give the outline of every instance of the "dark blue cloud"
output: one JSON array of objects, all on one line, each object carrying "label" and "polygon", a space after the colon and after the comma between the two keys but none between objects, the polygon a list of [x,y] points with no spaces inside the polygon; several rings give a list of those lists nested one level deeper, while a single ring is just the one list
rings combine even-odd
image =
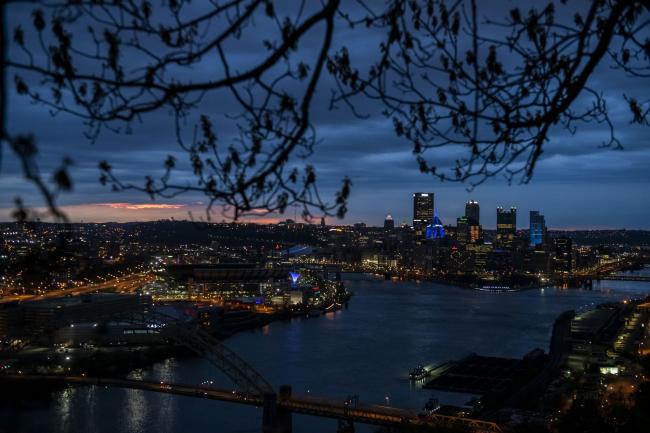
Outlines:
[{"label": "dark blue cloud", "polygon": [[[451,222],[463,212],[464,201],[477,198],[481,204],[484,224],[494,226],[494,208],[498,205],[519,207],[519,225],[526,226],[528,209],[541,209],[550,227],[633,227],[650,229],[650,139],[647,128],[630,125],[630,115],[622,95],[637,95],[647,89],[647,82],[627,77],[603,64],[591,80],[591,86],[601,90],[608,101],[611,116],[624,150],[601,147],[609,138],[609,129],[603,124],[580,125],[575,135],[561,129],[552,131],[532,181],[525,185],[508,185],[503,178],[492,179],[468,193],[467,185],[441,182],[419,173],[409,142],[395,136],[391,122],[380,115],[381,107],[371,101],[359,99],[355,101],[359,111],[370,115],[370,119],[359,119],[345,105],[330,111],[329,100],[333,81],[326,76],[320,86],[313,107],[314,122],[320,142],[307,162],[316,165],[323,194],[333,194],[344,176],[350,176],[354,185],[347,222],[365,221],[378,225],[389,212],[399,221],[411,219],[411,192],[416,191],[431,191],[436,193],[436,205],[444,222]],[[71,170],[75,185],[75,191],[62,197],[62,204],[121,202],[144,202],[148,198],[137,192],[114,193],[99,184],[97,162],[105,159],[111,162],[119,176],[127,181],[141,181],[145,175],[162,173],[162,162],[169,153],[179,160],[178,179],[192,179],[187,158],[175,141],[173,119],[167,112],[161,111],[144,116],[141,124],[135,123],[130,134],[105,131],[94,144],[83,136],[84,124],[77,118],[63,113],[53,118],[46,108],[34,105],[14,95],[11,99],[9,123],[13,132],[33,131],[40,144],[39,164],[44,173],[53,170],[64,156],[71,156],[75,162]],[[40,205],[40,199],[34,188],[23,180],[16,160],[6,151],[0,175],[0,208],[11,207],[14,196],[21,195],[32,205]],[[354,59],[363,65],[373,58],[381,38],[376,32],[365,32],[339,25],[334,43],[334,47],[349,46]],[[231,140],[235,131],[224,116],[232,105],[232,98],[224,94],[203,101],[199,111],[211,113],[223,143]],[[262,38],[241,41],[236,47],[238,66],[242,68],[259,58]],[[439,167],[449,167],[460,154],[458,149],[446,148],[427,152],[427,158]],[[310,36],[300,45],[300,54],[307,57],[318,48],[316,36]],[[194,203],[202,198],[197,195],[189,195],[174,202]],[[259,22],[258,35],[270,30],[272,24]],[[188,119],[187,131],[191,133],[193,119]],[[197,77],[211,72],[197,69]],[[505,1],[503,11],[515,3]],[[586,98],[577,103],[587,104]]]}]

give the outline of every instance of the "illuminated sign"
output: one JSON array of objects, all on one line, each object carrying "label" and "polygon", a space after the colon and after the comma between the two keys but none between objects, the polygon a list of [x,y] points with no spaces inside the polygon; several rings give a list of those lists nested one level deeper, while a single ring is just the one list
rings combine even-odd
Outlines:
[{"label": "illuminated sign", "polygon": [[291,272],[289,273],[292,283],[293,284],[295,285],[300,277],[300,274],[295,272]]}]

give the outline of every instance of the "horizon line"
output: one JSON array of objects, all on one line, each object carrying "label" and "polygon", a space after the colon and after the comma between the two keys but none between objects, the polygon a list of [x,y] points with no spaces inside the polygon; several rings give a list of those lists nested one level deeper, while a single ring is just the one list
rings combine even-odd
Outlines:
[{"label": "horizon line", "polygon": [[[96,225],[107,224],[132,224],[137,223],[142,224],[164,222],[207,224],[220,225],[235,224],[268,226],[272,226],[282,224],[286,224],[290,221],[294,224],[298,224],[312,226],[320,226],[320,222],[295,221],[289,218],[271,223],[272,222],[258,222],[254,220],[209,221],[169,218],[164,219],[148,220],[116,221],[71,221],[67,222],[49,221],[24,221],[24,223],[39,224],[58,224],[62,225],[69,224],[92,224]],[[588,228],[572,227],[568,227],[564,228],[560,227],[547,228],[548,231],[650,231],[650,228],[629,228],[625,227],[613,228],[607,228],[603,227],[599,228],[593,227]],[[339,224],[325,224],[326,227],[353,227],[357,224],[365,224],[365,228],[382,228],[382,225],[371,225],[362,221],[353,223]],[[0,220],[0,224],[14,224],[21,223],[21,221],[11,220]],[[524,231],[529,230],[529,227],[517,227],[516,231]],[[492,228],[483,228],[487,230],[496,230],[496,227]],[[450,227],[453,225],[444,225]],[[399,229],[399,226],[394,227]]]}]

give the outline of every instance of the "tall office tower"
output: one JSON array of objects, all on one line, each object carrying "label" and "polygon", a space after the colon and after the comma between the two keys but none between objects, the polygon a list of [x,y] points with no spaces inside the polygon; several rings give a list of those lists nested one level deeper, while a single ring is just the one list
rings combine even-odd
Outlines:
[{"label": "tall office tower", "polygon": [[456,237],[459,243],[464,245],[468,243],[470,235],[469,222],[467,217],[465,216],[457,218],[457,224]]},{"label": "tall office tower", "polygon": [[567,274],[571,272],[572,266],[572,242],[570,238],[566,237],[560,237],[554,239],[554,272],[559,273]]},{"label": "tall office tower", "polygon": [[424,228],[433,221],[434,207],[434,193],[413,193],[413,204],[414,208],[413,213],[413,227],[417,229],[419,227]]},{"label": "tall office tower", "polygon": [[465,216],[468,220],[469,242],[476,243],[481,237],[480,214],[480,209],[478,201],[471,200],[466,203],[465,210]]},{"label": "tall office tower", "polygon": [[505,210],[501,207],[497,207],[497,231],[496,242],[498,247],[503,248],[512,248],[516,233],[516,208],[513,207],[509,210]]},{"label": "tall office tower", "polygon": [[480,226],[480,209],[478,201],[471,200],[466,203],[465,210],[465,216],[468,220],[470,226]]},{"label": "tall office tower", "polygon": [[546,231],[545,220],[544,216],[537,211],[530,211],[530,222],[529,227],[530,245],[533,246],[543,245],[545,243]]},{"label": "tall office tower", "polygon": [[413,227],[415,231],[415,239],[418,244],[425,238],[425,231],[427,226],[432,223],[434,212],[434,193],[424,193],[418,192],[413,194]]},{"label": "tall office tower", "polygon": [[389,214],[388,214],[385,219],[384,222],[384,229],[387,230],[393,230],[395,227],[395,223],[391,215]]}]

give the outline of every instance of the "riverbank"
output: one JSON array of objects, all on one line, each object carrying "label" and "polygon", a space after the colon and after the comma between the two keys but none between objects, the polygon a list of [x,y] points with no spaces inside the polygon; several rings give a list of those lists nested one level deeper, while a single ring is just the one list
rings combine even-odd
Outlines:
[{"label": "riverbank", "polygon": [[[5,352],[0,359],[0,372],[43,374],[87,374],[93,376],[113,376],[127,374],[135,370],[145,369],[158,362],[175,357],[189,357],[197,355],[181,344],[163,340],[155,333],[148,334],[136,343],[121,341],[104,342],[98,346],[94,340],[77,341],[73,344],[57,345],[51,347],[29,346],[18,352],[13,353]],[[222,313],[219,317],[211,316],[212,320],[217,322],[218,326],[211,326],[210,320],[197,321],[196,325],[217,339],[224,340],[246,331],[255,331],[263,328],[274,322],[289,321],[297,318],[304,319],[313,319],[329,312],[333,312],[346,308],[352,296],[351,292],[346,292],[339,302],[334,302],[329,305],[321,304],[302,308],[286,309],[273,313],[261,313],[248,309],[216,310]],[[157,308],[163,309],[174,308],[179,311],[187,309],[187,301],[178,301],[178,306],[173,302],[158,304]]]},{"label": "riverbank", "polygon": [[[622,421],[617,418],[624,415],[629,419],[634,415],[629,410],[630,402],[638,398],[634,390],[649,384],[644,376],[647,362],[643,360],[640,342],[647,338],[645,325],[649,324],[650,300],[650,296],[598,304],[589,309],[565,311],[556,318],[553,324],[548,354],[537,348],[532,350],[521,359],[484,356],[473,353],[459,360],[448,361],[430,371],[436,371],[426,378],[423,388],[466,393],[477,395],[466,404],[473,408],[470,416],[493,421],[512,428],[533,423],[543,431],[548,431],[550,420],[561,425],[575,416],[575,407],[598,408],[588,415],[611,427]],[[441,404],[437,413],[453,415],[467,408]],[[616,414],[603,415],[601,409],[616,404],[625,401]],[[613,389],[621,394],[616,395]]]},{"label": "riverbank", "polygon": [[526,290],[531,290],[554,287],[553,285],[545,284],[511,285],[504,284],[500,282],[489,280],[478,280],[474,279],[468,280],[460,280],[444,278],[428,277],[390,277],[385,274],[370,272],[365,273],[374,276],[378,279],[384,279],[388,281],[399,282],[413,282],[418,283],[425,282],[438,284],[458,288],[498,293],[507,292],[514,292]]}]

